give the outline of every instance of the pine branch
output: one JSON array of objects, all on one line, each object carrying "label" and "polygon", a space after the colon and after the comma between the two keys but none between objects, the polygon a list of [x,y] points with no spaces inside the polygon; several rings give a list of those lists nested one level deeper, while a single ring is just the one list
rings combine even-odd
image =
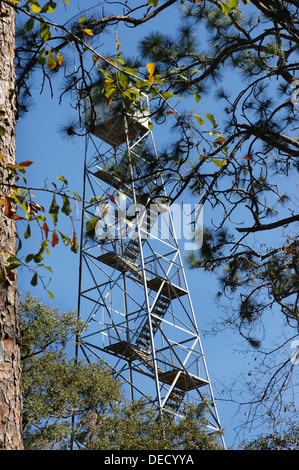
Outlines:
[{"label": "pine branch", "polygon": [[249,233],[261,231],[270,230],[274,228],[277,228],[282,226],[287,225],[296,221],[299,221],[299,214],[297,214],[297,215],[280,220],[269,224],[263,224],[251,227],[243,228],[237,228],[236,230],[239,232],[247,232]]}]

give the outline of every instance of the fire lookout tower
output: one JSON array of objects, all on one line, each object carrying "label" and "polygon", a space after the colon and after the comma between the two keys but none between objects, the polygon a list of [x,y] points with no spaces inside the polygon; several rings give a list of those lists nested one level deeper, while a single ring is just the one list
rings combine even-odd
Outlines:
[{"label": "fire lookout tower", "polygon": [[157,413],[170,413],[175,417],[183,416],[184,403],[207,400],[209,408],[208,417],[210,432],[221,431],[219,419],[203,351],[170,209],[152,131],[147,97],[138,100],[128,109],[124,107],[121,99],[114,99],[108,107],[99,86],[93,85],[85,99],[85,118],[88,135],[86,142],[84,174],[84,185],[78,310],[87,327],[80,339],[79,349],[88,360],[104,360],[127,386],[132,400],[142,398],[150,401],[157,409]]}]

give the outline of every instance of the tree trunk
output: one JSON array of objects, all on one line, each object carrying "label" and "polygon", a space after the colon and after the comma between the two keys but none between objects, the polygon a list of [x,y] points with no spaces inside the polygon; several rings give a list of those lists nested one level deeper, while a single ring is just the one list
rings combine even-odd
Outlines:
[{"label": "tree trunk", "polygon": [[[5,216],[3,203],[0,209],[0,267],[1,271],[0,290],[0,450],[22,450],[22,425],[21,421],[22,413],[21,378],[20,351],[20,334],[18,310],[18,302],[17,281],[15,271],[11,271],[9,276],[6,280],[3,275],[7,257],[16,255],[16,232],[15,221]],[[0,1],[0,123],[2,130],[0,140],[0,156],[4,165],[8,163],[15,164],[15,135],[16,111],[14,95],[15,79],[14,59],[15,55],[15,17],[14,10]],[[2,169],[0,179],[2,200],[8,189],[1,183],[7,183],[7,172]]]}]

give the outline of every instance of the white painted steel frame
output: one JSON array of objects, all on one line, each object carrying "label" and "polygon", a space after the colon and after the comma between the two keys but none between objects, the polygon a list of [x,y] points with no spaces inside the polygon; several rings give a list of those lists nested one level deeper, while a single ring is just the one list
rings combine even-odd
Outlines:
[{"label": "white painted steel frame", "polygon": [[[115,149],[92,135],[87,136],[84,169],[84,193],[83,197],[78,306],[78,313],[85,322],[86,330],[79,340],[80,350],[88,360],[103,360],[123,382],[129,385],[131,400],[143,397],[155,405],[158,413],[170,413],[175,417],[183,416],[183,408],[189,397],[192,402],[201,401],[207,398],[209,405],[209,426],[212,431],[222,431],[205,359],[179,247],[169,206],[166,210],[171,226],[167,239],[161,239],[159,230],[151,238],[147,229],[142,224],[144,220],[139,221],[136,231],[139,250],[139,274],[127,271],[116,264],[113,269],[99,260],[105,245],[96,240],[85,241],[85,219],[95,217],[95,206],[86,201],[104,195],[112,199],[111,192],[116,189],[94,175],[110,160],[118,161],[124,154],[128,155],[131,185],[129,197],[137,205],[139,195],[136,187],[133,157],[139,157],[137,147],[141,144],[146,145],[149,137],[158,162],[158,157],[152,132],[148,131],[130,142],[126,131],[127,141]],[[178,288],[167,306],[165,299],[169,297],[162,293],[163,284],[170,283],[169,275],[175,268],[183,281],[186,303],[178,295]],[[149,287],[151,280],[149,266],[159,266],[163,275],[161,285],[154,292]],[[117,240],[110,243],[116,249],[119,244],[121,256],[131,243]],[[193,357],[192,365],[201,366],[196,374],[191,373],[188,361]],[[145,335],[145,331],[149,333],[149,341],[141,340],[144,347],[137,346],[140,342],[140,333]],[[164,313],[159,315],[156,309],[162,298],[164,299]],[[160,174],[162,195],[166,196],[166,188]],[[174,310],[171,304],[175,301],[181,306]],[[173,339],[169,337],[169,331],[175,331],[176,335]],[[112,332],[118,341],[110,342]],[[136,298],[139,289],[144,298]],[[115,305],[116,299],[120,303],[117,309]],[[161,366],[169,369],[163,373]],[[124,116],[124,127],[128,127]],[[132,303],[137,308],[132,311]],[[155,385],[150,390],[148,384]],[[161,264],[165,262],[167,269]],[[223,435],[221,438],[224,447]]]}]

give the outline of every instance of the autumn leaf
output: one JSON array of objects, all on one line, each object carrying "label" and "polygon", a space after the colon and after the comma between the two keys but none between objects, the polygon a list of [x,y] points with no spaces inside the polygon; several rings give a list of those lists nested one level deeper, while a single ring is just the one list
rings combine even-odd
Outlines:
[{"label": "autumn leaf", "polygon": [[4,212],[4,214],[6,217],[10,217],[11,211],[11,205],[9,199],[6,197],[5,196],[4,203],[5,207]]},{"label": "autumn leaf", "polygon": [[116,201],[114,197],[115,196],[109,195],[108,196],[112,203],[113,202],[115,205],[116,203]]},{"label": "autumn leaf", "polygon": [[93,34],[92,30],[88,28],[82,28],[82,31],[86,34],[90,36],[94,35]]},{"label": "autumn leaf", "polygon": [[24,161],[18,164],[18,165],[23,167],[27,167],[31,165],[33,162],[31,161]]},{"label": "autumn leaf", "polygon": [[153,75],[155,68],[155,64],[151,62],[146,65],[146,66],[148,70],[148,72],[152,75]]},{"label": "autumn leaf", "polygon": [[155,64],[151,62],[146,65],[146,66],[148,70],[149,73],[148,78],[151,84],[152,83],[154,82],[154,78],[153,74],[155,69]]},{"label": "autumn leaf", "polygon": [[63,63],[63,56],[58,52],[56,52],[56,55],[58,60],[58,64],[60,67]]},{"label": "autumn leaf", "polygon": [[47,66],[52,70],[57,66],[57,63],[54,58],[52,53],[51,49],[49,49],[48,54],[48,62]]},{"label": "autumn leaf", "polygon": [[57,231],[53,231],[52,236],[52,247],[54,247],[58,244],[59,240],[58,236],[56,232]]},{"label": "autumn leaf", "polygon": [[48,236],[49,228],[46,222],[45,221],[42,227],[44,231],[45,237],[47,240]]},{"label": "autumn leaf", "polygon": [[14,209],[12,209],[10,198],[6,197],[5,198],[0,200],[0,204],[4,204],[4,216],[12,220],[25,220],[24,217],[22,217],[16,214]]}]

